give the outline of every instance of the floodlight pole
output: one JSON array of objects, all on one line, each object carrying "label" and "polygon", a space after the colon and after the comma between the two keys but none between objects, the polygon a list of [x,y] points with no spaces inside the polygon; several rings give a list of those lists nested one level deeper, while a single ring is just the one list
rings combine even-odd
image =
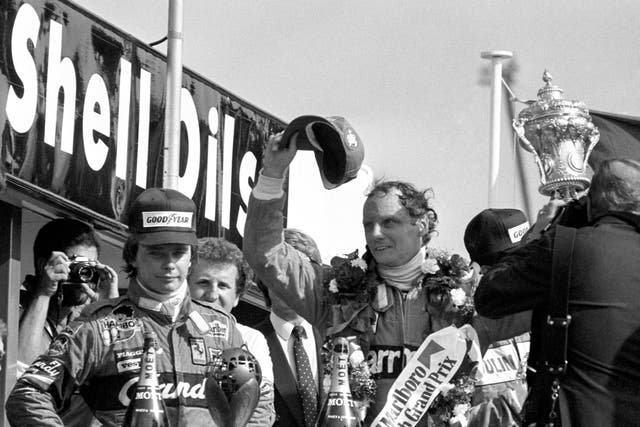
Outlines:
[{"label": "floodlight pole", "polygon": [[179,172],[180,148],[181,106],[182,74],[182,49],[183,41],[182,37],[183,19],[183,0],[169,0],[168,26],[167,41],[167,63],[166,92],[164,138],[163,187],[179,190],[178,186]]},{"label": "floodlight pole", "polygon": [[490,131],[490,154],[489,175],[488,208],[496,207],[496,187],[500,164],[500,153],[501,147],[500,140],[501,136],[500,132],[501,120],[502,90],[502,65],[504,60],[513,56],[512,51],[498,50],[493,50],[480,53],[482,58],[491,60],[492,64],[491,95],[491,109],[490,118],[491,122]]}]

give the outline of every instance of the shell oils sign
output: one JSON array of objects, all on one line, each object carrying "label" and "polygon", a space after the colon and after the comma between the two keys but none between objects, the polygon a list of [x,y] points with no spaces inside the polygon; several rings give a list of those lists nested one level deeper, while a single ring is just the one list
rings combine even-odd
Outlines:
[{"label": "shell oils sign", "polygon": [[[47,190],[46,194],[70,200],[115,220],[123,220],[129,204],[144,188],[162,186],[166,63],[166,58],[146,45],[68,1],[2,0],[0,6],[0,122],[2,128],[1,158],[8,173],[30,185]],[[181,98],[181,133],[179,190],[193,199],[199,207],[197,222],[199,234],[224,234],[232,240],[241,239],[249,193],[259,170],[262,149],[269,135],[284,129],[282,122],[185,68]]]}]

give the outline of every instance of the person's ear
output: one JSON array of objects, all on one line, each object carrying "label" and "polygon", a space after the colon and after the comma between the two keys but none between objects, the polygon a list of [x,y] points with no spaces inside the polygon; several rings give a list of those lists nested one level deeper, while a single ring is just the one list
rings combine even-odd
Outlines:
[{"label": "person's ear", "polygon": [[429,230],[428,224],[428,220],[425,215],[416,221],[416,222],[420,235],[423,236],[427,234]]}]

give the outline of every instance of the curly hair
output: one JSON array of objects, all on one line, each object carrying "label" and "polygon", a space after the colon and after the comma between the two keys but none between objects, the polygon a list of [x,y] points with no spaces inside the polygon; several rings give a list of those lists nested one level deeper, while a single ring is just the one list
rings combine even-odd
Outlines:
[{"label": "curly hair", "polygon": [[603,214],[609,211],[619,211],[640,214],[640,162],[634,160],[624,159],[607,159],[601,163],[599,168],[592,179],[589,195],[592,211],[596,214]]},{"label": "curly hair", "polygon": [[407,182],[401,181],[377,181],[367,195],[367,199],[376,196],[383,196],[388,194],[392,194],[396,191],[399,192],[398,197],[402,206],[405,208],[414,222],[420,219],[426,219],[428,226],[428,231],[422,239],[425,246],[437,232],[436,229],[439,219],[437,213],[430,205],[430,200],[434,198],[434,191],[430,188],[420,191],[413,185]]},{"label": "curly hair", "polygon": [[238,279],[236,285],[236,290],[239,297],[243,295],[250,286],[254,284],[254,273],[246,261],[242,252],[236,245],[223,238],[213,237],[207,237],[198,239],[195,262],[203,260],[215,263],[220,263],[234,265],[238,271]]}]

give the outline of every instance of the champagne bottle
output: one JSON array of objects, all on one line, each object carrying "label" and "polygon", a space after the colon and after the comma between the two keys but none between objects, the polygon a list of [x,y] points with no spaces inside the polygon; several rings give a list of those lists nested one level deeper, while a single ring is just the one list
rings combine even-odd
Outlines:
[{"label": "champagne bottle", "polygon": [[349,383],[348,365],[349,353],[349,344],[347,339],[343,337],[338,337],[333,340],[332,359],[332,373],[330,389],[325,399],[316,422],[316,427],[359,427],[363,426],[363,422],[359,417],[358,412],[351,394]]},{"label": "champagne bottle", "polygon": [[157,339],[155,333],[149,331],[144,334],[143,354],[142,354],[140,374],[134,393],[130,403],[124,420],[123,427],[170,427],[165,403],[160,393],[157,375],[156,360]]}]

